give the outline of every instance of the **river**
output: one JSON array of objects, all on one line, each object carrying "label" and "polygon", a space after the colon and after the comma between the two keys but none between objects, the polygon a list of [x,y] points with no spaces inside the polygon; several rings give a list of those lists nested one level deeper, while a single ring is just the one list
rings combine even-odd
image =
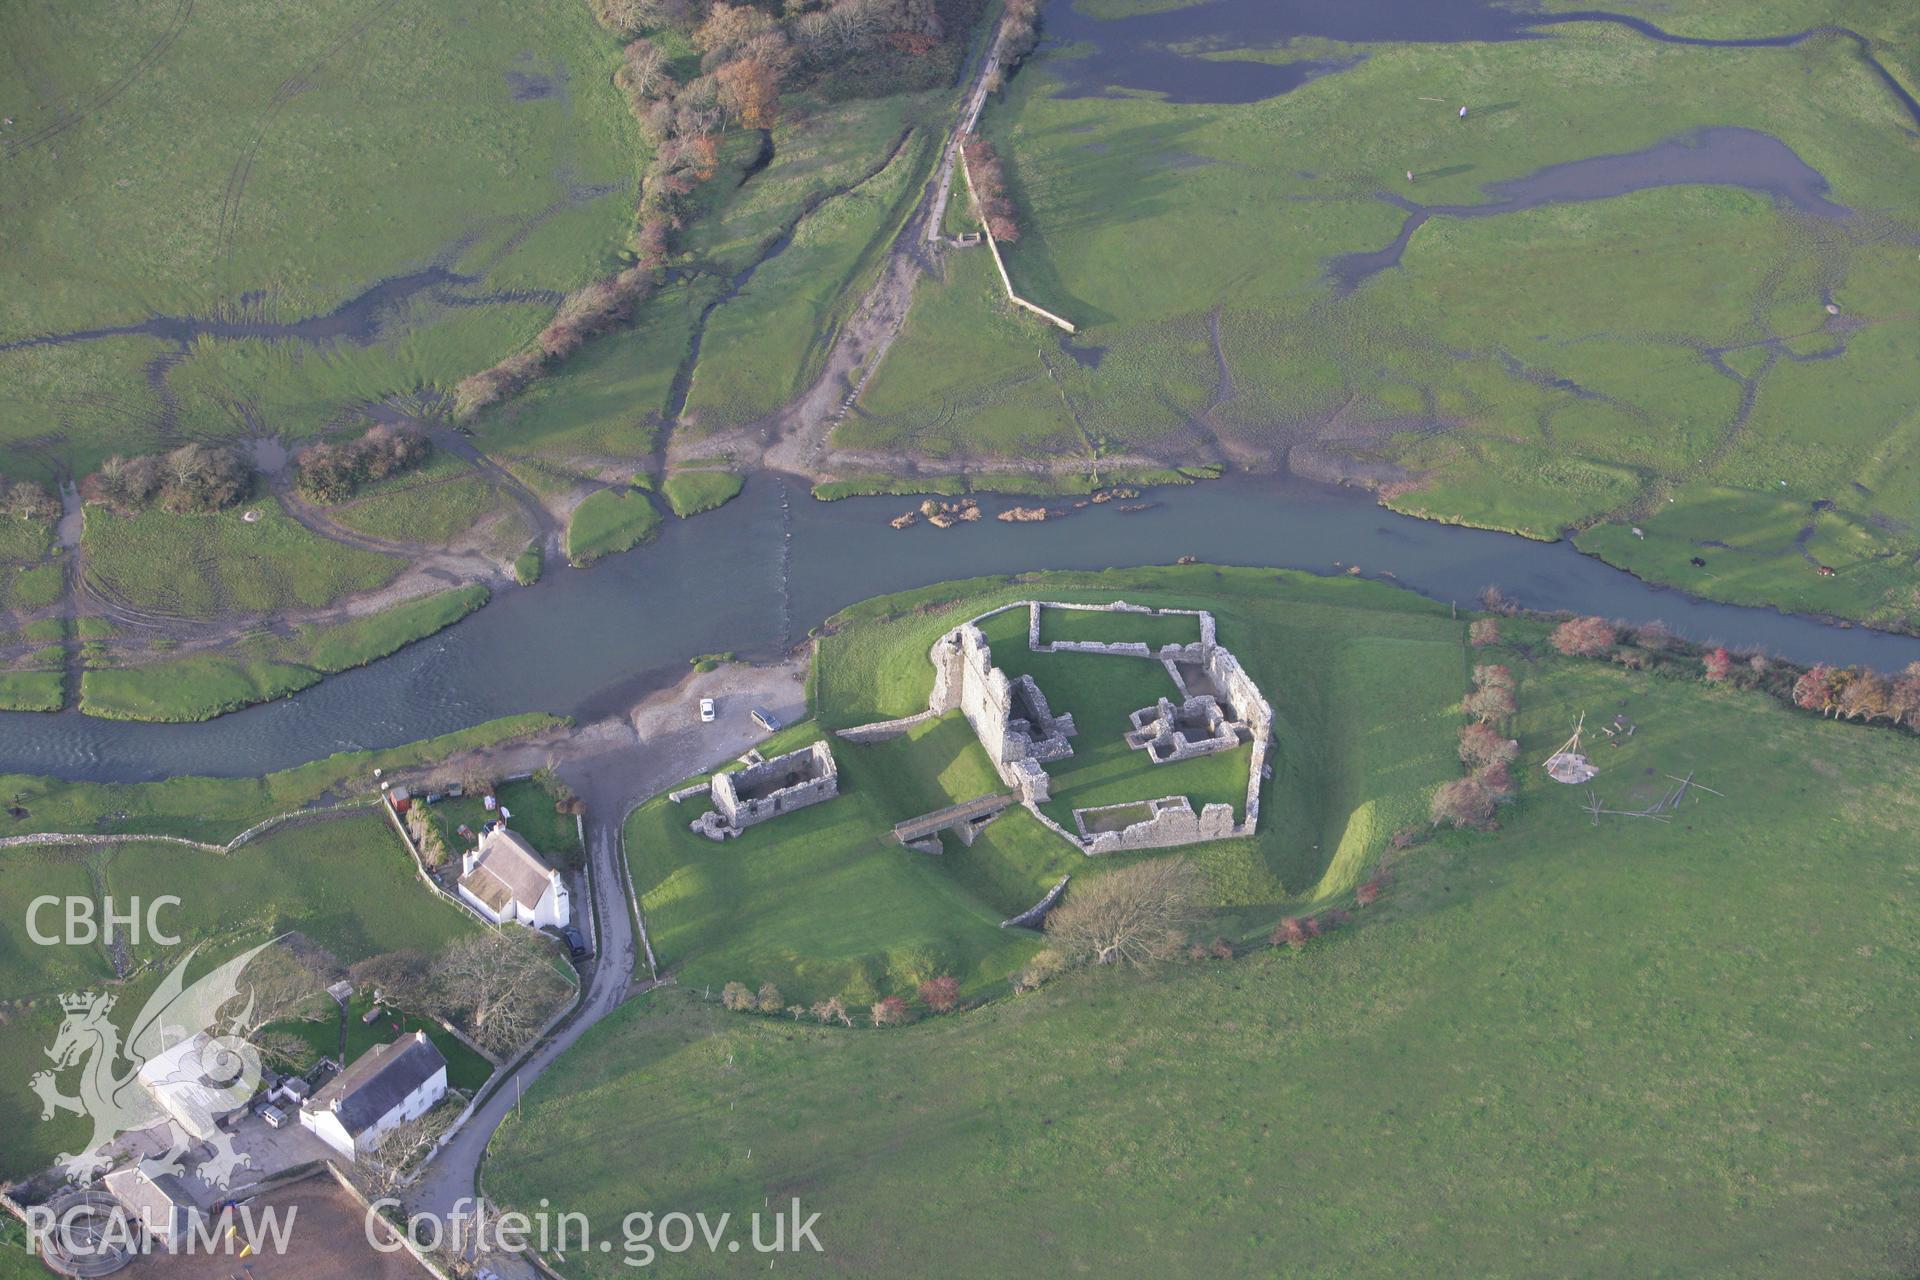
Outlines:
[{"label": "river", "polygon": [[[1298,480],[1244,477],[1151,492],[1152,508],[1134,513],[1099,504],[1044,523],[1014,524],[988,519],[942,531],[923,524],[895,532],[886,521],[914,504],[906,498],[862,498],[819,504],[799,481],[764,472],[751,477],[741,496],[720,510],[668,525],[653,543],[579,571],[556,566],[533,588],[505,590],[483,610],[435,637],[300,694],[197,725],[115,723],[68,713],[0,715],[0,770],[127,782],[179,774],[256,775],[341,750],[396,745],[516,712],[540,710],[591,718],[623,708],[644,693],[679,680],[693,655],[726,650],[761,658],[784,652],[833,611],[869,596],[969,576],[1172,562],[1184,554],[1220,564],[1293,567],[1330,574],[1353,564],[1433,598],[1470,604],[1489,583],[1526,607],[1594,612],[1638,622],[1661,618],[1681,634],[1807,661],[1818,659],[1893,669],[1920,658],[1920,639],[1832,626],[1774,611],[1708,603],[1644,583],[1561,542],[1550,544],[1395,515],[1359,493]],[[1021,500],[987,497],[988,516]]]}]

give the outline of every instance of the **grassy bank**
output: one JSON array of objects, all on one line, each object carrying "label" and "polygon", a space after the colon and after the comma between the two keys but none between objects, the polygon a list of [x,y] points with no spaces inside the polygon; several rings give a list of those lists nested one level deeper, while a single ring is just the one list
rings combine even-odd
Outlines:
[{"label": "grassy bank", "polygon": [[604,489],[590,495],[575,508],[567,528],[566,545],[569,561],[575,567],[583,567],[606,555],[629,550],[656,535],[663,518],[644,491],[637,489]]},{"label": "grassy bank", "polygon": [[[1915,1157],[1907,1020],[1896,992],[1919,978],[1908,835],[1919,817],[1920,742],[1797,714],[1762,696],[1555,657],[1528,632],[1529,649],[1480,651],[1518,674],[1520,760],[1543,759],[1583,710],[1591,723],[1620,711],[1638,726],[1623,746],[1594,745],[1602,804],[1630,809],[1690,771],[1722,795],[1697,795],[1670,823],[1587,815],[1582,796],[1528,767],[1498,832],[1442,836],[1400,857],[1384,901],[1298,953],[1255,946],[1251,955],[1142,973],[1082,973],[1036,993],[898,1031],[844,1030],[726,1014],[684,983],[623,1007],[539,1082],[497,1140],[486,1179],[505,1202],[612,1215],[631,1203],[702,1202],[743,1213],[795,1194],[821,1217],[821,1275],[930,1275],[952,1270],[950,1240],[969,1232],[967,1269],[1210,1275],[1598,1274],[1889,1275],[1912,1250],[1905,1170]],[[1271,684],[1286,766],[1331,753],[1342,762],[1342,816],[1364,823],[1379,791],[1407,775],[1405,702],[1391,694],[1334,697],[1326,718],[1302,719],[1297,701],[1341,664],[1398,672],[1407,628],[1444,624],[1410,596],[1337,582],[1299,585],[1287,609],[1332,614],[1343,596],[1376,622],[1302,651],[1274,637],[1291,677]],[[818,698],[833,706],[891,628],[937,629],[944,595],[928,591],[861,609],[823,649]],[[1160,585],[1220,609],[1224,641],[1253,648],[1227,624],[1258,576],[1199,572]],[[707,854],[735,885],[754,852],[739,842]],[[688,1274],[732,1274],[728,1258],[683,1258]],[[907,681],[880,680],[873,700],[902,709]],[[617,1263],[588,1257],[584,1275],[615,1275]],[[1454,647],[1455,697],[1467,659]]]},{"label": "grassy bank", "polygon": [[375,614],[332,625],[307,625],[293,628],[291,635],[255,634],[217,650],[126,667],[89,666],[81,677],[80,706],[85,713],[111,719],[159,721],[200,721],[299,691],[330,675],[371,662],[449,626],[485,604],[491,594],[487,586],[473,585],[422,597]]},{"label": "grassy bank", "polygon": [[744,478],[734,472],[681,470],[669,474],[661,486],[662,495],[675,515],[682,518],[717,508],[739,494],[745,483]]},{"label": "grassy bank", "polygon": [[9,819],[2,835],[44,832],[83,834],[167,834],[222,845],[264,819],[331,799],[374,798],[374,769],[392,774],[435,764],[450,757],[562,727],[569,721],[551,715],[529,713],[490,721],[438,737],[391,748],[343,752],[257,777],[216,778],[185,776],[144,783],[94,783],[30,775],[0,775],[0,787],[26,815]]}]

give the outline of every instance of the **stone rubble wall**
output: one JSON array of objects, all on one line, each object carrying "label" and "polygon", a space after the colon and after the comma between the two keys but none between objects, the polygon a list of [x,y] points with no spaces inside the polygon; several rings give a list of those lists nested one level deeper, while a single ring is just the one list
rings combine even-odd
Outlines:
[{"label": "stone rubble wall", "polygon": [[1003,782],[1026,799],[1046,799],[1048,781],[1038,761],[1065,758],[1073,753],[1064,738],[1076,731],[1069,716],[1053,717],[1039,688],[1024,676],[1020,682],[1030,704],[1044,719],[1033,728],[1044,730],[1049,720],[1054,731],[1038,737],[1014,727],[1015,683],[993,662],[989,642],[973,621],[944,634],[929,652],[936,674],[928,709],[935,716],[959,709],[973,728]]},{"label": "stone rubble wall", "polygon": [[[837,765],[828,742],[819,740],[806,747],[737,770],[715,774],[709,785],[714,808],[689,825],[691,829],[719,841],[741,833],[748,827],[792,811],[837,797]],[[816,776],[755,798],[741,800],[740,790],[798,769],[808,771]]]},{"label": "stone rubble wall", "polygon": [[1113,832],[1100,832],[1080,843],[1087,854],[1096,856],[1117,852],[1173,847],[1252,834],[1252,827],[1235,823],[1231,804],[1209,803],[1197,815],[1186,796],[1173,796],[1151,801],[1155,808],[1154,817]]},{"label": "stone rubble wall", "polygon": [[1070,875],[1063,875],[1039,902],[1020,914],[1001,923],[1000,928],[1023,928],[1038,929],[1043,925],[1045,918],[1063,894],[1070,880]]},{"label": "stone rubble wall", "polygon": [[928,710],[904,717],[861,725],[839,730],[836,735],[844,740],[861,744],[883,741],[904,735],[918,724],[936,718],[935,712]]}]

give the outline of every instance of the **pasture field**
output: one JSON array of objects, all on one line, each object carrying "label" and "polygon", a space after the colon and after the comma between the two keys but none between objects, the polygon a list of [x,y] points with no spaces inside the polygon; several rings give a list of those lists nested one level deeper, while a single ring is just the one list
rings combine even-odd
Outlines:
[{"label": "pasture field", "polygon": [[655,536],[663,519],[645,492],[637,488],[624,489],[604,489],[590,495],[575,508],[567,529],[566,548],[569,561],[576,567],[582,567],[605,555],[630,549]]},{"label": "pasture field", "polygon": [[[1816,35],[1788,48],[1707,48],[1658,42],[1614,23],[1578,22],[1544,28],[1545,38],[1498,43],[1356,45],[1309,51],[1358,60],[1277,97],[1245,104],[1165,101],[1151,95],[1062,96],[1063,75],[1087,48],[1050,45],[988,106],[981,128],[1003,157],[1022,235],[1005,250],[1016,289],[1081,326],[1067,348],[1040,322],[1011,315],[971,249],[948,257],[946,284],[924,281],[907,328],[834,441],[845,448],[959,460],[1136,456],[1230,461],[1374,484],[1392,506],[1423,516],[1552,538],[1572,529],[1616,563],[1712,597],[1811,608],[1897,627],[1920,627],[1920,602],[1892,570],[1920,549],[1920,477],[1914,450],[1920,382],[1920,265],[1911,213],[1920,182],[1913,118],[1844,34]],[[1390,246],[1407,215],[1384,197],[1450,210],[1498,202],[1499,186],[1559,165],[1636,152],[1710,128],[1748,130],[1743,146],[1769,149],[1733,186],[1725,168],[1696,186],[1562,185],[1560,201],[1481,218],[1437,215],[1414,231],[1397,265],[1363,278],[1335,275],[1335,259]],[[1766,36],[1839,21],[1874,38],[1874,55],[1911,84],[1911,7],[1870,0],[1831,9],[1783,3],[1639,6],[1652,21],[1686,34]],[[1811,520],[1858,530],[1818,579],[1780,524],[1783,504]],[[1217,48],[1207,56],[1288,62],[1303,51]],[[1752,548],[1736,566],[1713,542]]]},{"label": "pasture field", "polygon": [[111,719],[158,721],[203,721],[249,705],[282,697],[319,682],[326,676],[372,662],[439,631],[485,605],[491,593],[484,585],[470,585],[418,597],[383,611],[331,624],[299,624],[283,635],[261,630],[213,650],[119,666],[105,665],[106,658],[90,658],[80,680],[80,709],[88,714]]},{"label": "pasture field", "polygon": [[552,311],[546,296],[605,273],[630,226],[632,190],[645,147],[611,77],[619,51],[578,0],[485,0],[454,15],[412,5],[321,0],[292,11],[256,0],[161,1],[81,15],[46,5],[19,15],[0,67],[0,94],[9,102],[8,181],[0,205],[7,226],[31,229],[31,252],[9,254],[0,273],[0,343],[143,323],[154,315],[224,323],[162,338],[139,333],[0,351],[0,469],[41,476],[89,471],[108,453],[150,452],[178,436],[312,435],[351,405],[450,383],[533,335]]},{"label": "pasture field", "polygon": [[126,518],[100,507],[89,507],[82,543],[89,583],[116,604],[178,617],[205,619],[228,613],[256,614],[326,606],[349,594],[377,589],[391,581],[406,567],[399,558],[343,545],[308,531],[285,514],[276,499],[262,497],[223,511],[205,514],[177,514],[156,508]]},{"label": "pasture field", "polygon": [[[486,1182],[507,1205],[575,1210],[612,1221],[633,1204],[701,1203],[742,1214],[794,1195],[819,1219],[825,1255],[803,1259],[809,1275],[942,1274],[962,1234],[970,1269],[1186,1275],[1604,1274],[1883,1275],[1902,1270],[1915,1245],[1905,1172],[1915,1157],[1912,1050],[1901,992],[1919,978],[1911,832],[1920,820],[1920,744],[1910,736],[1802,715],[1761,694],[1551,655],[1539,626],[1520,624],[1478,659],[1510,662],[1519,680],[1521,785],[1497,832],[1438,835],[1393,858],[1385,897],[1298,952],[1264,945],[1282,902],[1206,924],[1238,942],[1243,955],[1140,972],[1077,971],[1041,990],[892,1031],[728,1014],[687,981],[632,1002],[597,1027],[528,1094],[495,1142]],[[1417,797],[1456,767],[1447,743],[1407,756],[1405,709],[1391,697],[1340,698],[1335,717],[1306,720],[1293,704],[1343,653],[1376,673],[1395,630],[1444,625],[1422,601],[1359,583],[1299,583],[1293,608],[1337,616],[1342,595],[1374,621],[1298,654],[1275,695],[1284,754],[1328,755],[1352,813],[1411,773]],[[1636,809],[1690,772],[1721,795],[1695,793],[1668,823],[1587,815],[1583,796],[1536,769],[1583,710],[1589,722],[1625,713],[1638,729],[1622,746],[1593,745],[1603,805]],[[822,696],[843,686],[833,644],[872,659],[893,630],[937,628],[945,595],[876,602],[822,648]],[[1205,570],[1160,587],[1219,610],[1226,643],[1254,647],[1227,626],[1254,574],[1210,588]],[[675,1260],[677,1274],[733,1274],[732,1259],[697,1252]],[[618,1257],[574,1259],[585,1276],[619,1274]],[[707,856],[736,865],[752,850],[734,841]]]}]

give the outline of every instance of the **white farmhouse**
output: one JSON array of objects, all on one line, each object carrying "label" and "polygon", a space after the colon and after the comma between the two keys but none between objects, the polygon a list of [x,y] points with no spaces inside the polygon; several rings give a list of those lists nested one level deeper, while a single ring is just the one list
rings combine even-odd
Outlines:
[{"label": "white farmhouse", "polygon": [[300,1124],[351,1161],[375,1150],[394,1128],[429,1112],[447,1093],[447,1063],[440,1050],[420,1031],[370,1050],[310,1098],[300,1111]]},{"label": "white farmhouse", "polygon": [[462,874],[457,887],[462,898],[493,923],[515,922],[534,928],[559,928],[570,922],[570,897],[559,872],[543,863],[523,837],[496,823],[482,836],[478,845],[463,856]]}]

